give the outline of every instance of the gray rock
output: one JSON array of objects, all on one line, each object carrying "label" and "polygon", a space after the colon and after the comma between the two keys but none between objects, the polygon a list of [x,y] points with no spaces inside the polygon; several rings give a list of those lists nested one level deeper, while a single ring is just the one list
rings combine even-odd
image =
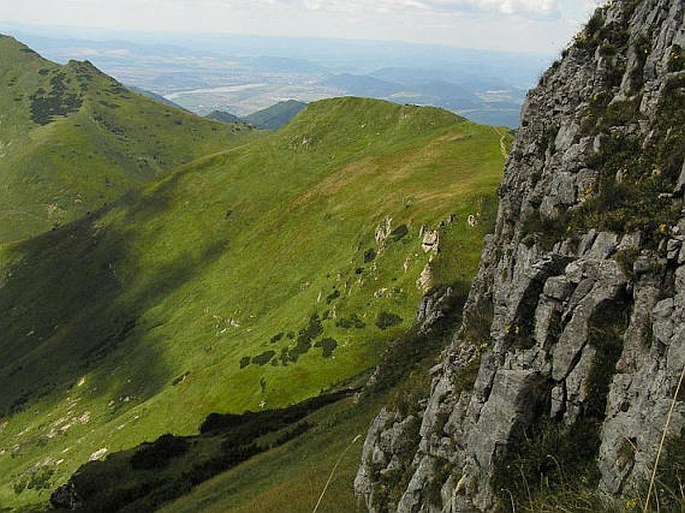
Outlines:
[{"label": "gray rock", "polygon": [[543,292],[545,296],[561,301],[565,300],[569,297],[573,290],[573,286],[567,277],[562,275],[550,278],[545,282]]},{"label": "gray rock", "polygon": [[683,245],[681,240],[675,239],[670,239],[667,244],[667,259],[671,261],[677,261],[680,254],[680,251]]},{"label": "gray rock", "polygon": [[[530,239],[525,222],[533,216],[551,220],[586,209],[598,192],[602,169],[600,155],[614,134],[624,134],[646,149],[664,138],[658,118],[667,79],[685,79],[685,72],[667,71],[674,43],[685,48],[684,0],[638,1],[629,21],[623,15],[626,2],[609,2],[604,22],[626,27],[627,43],[610,59],[572,46],[557,66],[545,73],[523,105],[521,125],[499,190],[500,203],[494,235],[486,240],[479,269],[464,310],[465,321],[434,370],[431,393],[426,403],[411,466],[416,469],[398,505],[388,505],[388,511],[464,513],[494,511],[499,505],[493,485],[494,462],[507,456],[512,434],[548,417],[572,425],[586,410],[598,350],[595,328],[610,325],[621,352],[611,374],[596,461],[601,475],[598,490],[619,498],[642,488],[651,468],[685,359],[685,214],[670,221],[671,233],[652,245],[654,234],[636,232],[620,235],[599,227],[559,238],[548,251]],[[581,137],[588,110],[602,94],[612,103],[641,98],[638,118],[598,133]],[[382,437],[375,421],[365,458],[390,467],[393,461],[392,439],[401,433],[384,424]],[[368,503],[378,488],[362,463],[355,487]],[[675,437],[685,426],[685,401],[676,403],[666,435]],[[464,391],[460,373],[480,355],[480,366],[474,388]],[[488,327],[479,329],[487,343],[480,347],[469,336],[472,319],[487,320]],[[440,483],[433,464],[441,457],[455,466],[453,474]],[[658,201],[679,201],[685,191],[685,164],[671,196]],[[420,492],[428,486],[440,490],[441,506],[427,504]],[[617,86],[607,88],[606,69],[626,69]],[[650,37],[646,55],[636,53],[644,36]],[[403,426],[399,416],[392,425]],[[623,269],[636,256],[631,269]],[[380,413],[387,423],[389,412]]]},{"label": "gray rock", "polygon": [[419,332],[425,333],[437,322],[444,317],[449,306],[449,302],[453,293],[453,289],[450,287],[442,291],[438,291],[425,296],[421,300],[416,317],[415,323],[419,325]]},{"label": "gray rock", "polygon": [[618,251],[636,250],[639,249],[642,243],[643,237],[642,233],[638,231],[633,233],[627,234],[623,236],[617,250]]},{"label": "gray rock", "polygon": [[381,442],[381,437],[387,425],[393,425],[398,416],[385,408],[384,407],[374,420],[369,429],[362,450],[362,460],[354,481],[354,486],[355,492],[359,497],[363,497],[368,511],[374,512],[374,488],[373,484],[374,476],[373,467],[376,462],[385,462],[391,460],[390,447],[385,439],[385,443]]},{"label": "gray rock", "polygon": [[674,194],[682,195],[685,190],[685,163],[684,163],[681,170],[677,183],[674,189]]},{"label": "gray rock", "polygon": [[659,302],[657,304],[652,312],[652,330],[655,338],[665,345],[669,344],[673,335],[674,327],[671,322],[674,311],[674,298],[669,298]]},{"label": "gray rock", "polygon": [[561,383],[552,388],[551,392],[550,403],[550,418],[557,418],[565,413],[566,407],[566,392],[563,383]]},{"label": "gray rock", "polygon": [[564,420],[569,426],[575,423],[587,398],[587,383],[594,361],[596,355],[596,351],[592,346],[585,344],[580,354],[580,358],[564,381],[566,392],[566,401],[564,405]]},{"label": "gray rock", "polygon": [[580,128],[577,124],[571,122],[570,124],[562,126],[559,131],[555,140],[554,144],[557,151],[566,151],[572,144]]},{"label": "gray rock", "polygon": [[439,230],[427,230],[423,232],[422,244],[422,248],[424,252],[437,252],[439,245]]},{"label": "gray rock", "polygon": [[[512,431],[516,426],[528,424],[532,413],[531,402],[537,399],[534,392],[536,385],[541,382],[541,375],[535,370],[519,370],[501,369],[496,372],[492,385],[492,391],[488,400],[481,409],[479,418],[467,441],[470,452],[480,466],[486,468],[492,466],[499,447],[505,446],[509,439]],[[488,437],[482,434],[488,432]]]},{"label": "gray rock", "polygon": [[589,251],[585,256],[588,258],[599,260],[604,260],[614,253],[618,245],[619,237],[617,234],[606,232],[600,232],[594,241]]}]

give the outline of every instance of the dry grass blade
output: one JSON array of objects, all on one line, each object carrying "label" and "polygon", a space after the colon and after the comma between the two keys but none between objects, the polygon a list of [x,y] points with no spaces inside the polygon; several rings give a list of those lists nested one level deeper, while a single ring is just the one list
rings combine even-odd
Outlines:
[{"label": "dry grass blade", "polygon": [[350,448],[363,436],[359,433],[345,449],[341,454],[334,466],[326,482],[324,487],[314,508],[311,513],[316,513],[324,497],[329,486],[332,481],[336,471],[343,458],[350,449]]},{"label": "dry grass blade", "polygon": [[662,433],[661,439],[658,447],[654,465],[651,476],[647,496],[643,508],[643,513],[647,513],[649,509],[649,506],[656,478],[657,471],[667,433],[683,381],[685,377],[685,366],[684,366],[679,379],[678,384],[674,393],[671,404]]}]

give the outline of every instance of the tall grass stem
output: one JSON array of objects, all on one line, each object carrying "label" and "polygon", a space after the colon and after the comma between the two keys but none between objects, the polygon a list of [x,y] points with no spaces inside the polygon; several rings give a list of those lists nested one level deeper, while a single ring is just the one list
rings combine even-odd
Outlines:
[{"label": "tall grass stem", "polygon": [[343,458],[353,445],[363,436],[359,433],[345,449],[340,456],[336,462],[326,482],[324,487],[314,508],[311,513],[315,513],[317,512],[330,484],[332,481],[336,471]]},{"label": "tall grass stem", "polygon": [[679,379],[678,384],[674,393],[669,411],[666,420],[662,433],[661,439],[658,447],[655,460],[649,484],[648,492],[643,507],[643,513],[648,513],[651,496],[654,489],[658,467],[668,430],[683,381],[685,377],[685,366],[684,366]]}]

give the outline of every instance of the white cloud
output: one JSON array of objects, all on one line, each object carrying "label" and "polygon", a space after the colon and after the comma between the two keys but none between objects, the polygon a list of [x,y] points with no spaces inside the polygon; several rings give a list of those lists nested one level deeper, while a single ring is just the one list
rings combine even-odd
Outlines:
[{"label": "white cloud", "polygon": [[126,31],[200,33],[226,33],[364,39],[395,40],[503,50],[528,50],[556,54],[571,38],[588,18],[594,6],[608,0],[115,0],[59,0],[60,9],[54,9],[56,0],[0,0],[0,23],[5,22],[81,27],[90,33],[100,28]]},{"label": "white cloud", "polygon": [[560,12],[560,4],[559,0],[470,0],[485,9],[494,9],[507,14],[512,14],[535,15],[543,17],[557,17]]},{"label": "white cloud", "polygon": [[[306,9],[315,10],[326,10],[338,12],[357,12],[372,11],[384,13],[408,11],[420,11],[426,13],[451,13],[455,14],[494,13],[505,15],[516,15],[541,19],[550,18],[558,18],[560,14],[560,0],[377,0],[373,1],[355,0],[302,0],[302,4]],[[281,0],[282,4],[286,2],[292,5],[298,1]]]},{"label": "white cloud", "polygon": [[327,10],[337,12],[353,12],[357,11],[359,6],[355,2],[334,0],[303,0],[303,4],[306,9],[313,10]]}]

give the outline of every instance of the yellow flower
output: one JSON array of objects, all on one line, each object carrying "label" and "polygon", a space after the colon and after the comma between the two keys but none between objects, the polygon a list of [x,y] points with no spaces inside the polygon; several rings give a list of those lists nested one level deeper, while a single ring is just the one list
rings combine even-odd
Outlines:
[{"label": "yellow flower", "polygon": [[627,510],[632,510],[636,509],[638,505],[638,501],[635,499],[630,499],[626,501],[625,506]]}]

